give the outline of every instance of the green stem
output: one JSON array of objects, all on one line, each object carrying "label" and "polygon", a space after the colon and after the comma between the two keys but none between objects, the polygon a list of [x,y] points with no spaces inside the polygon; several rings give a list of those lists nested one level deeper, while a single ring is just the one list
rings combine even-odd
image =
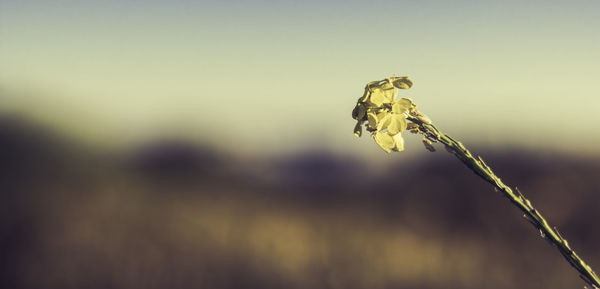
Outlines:
[{"label": "green stem", "polygon": [[580,273],[580,277],[593,288],[600,288],[600,279],[588,264],[586,264],[570,247],[566,239],[562,237],[556,227],[551,227],[539,211],[534,208],[531,203],[517,188],[513,191],[509,186],[505,185],[502,181],[485,163],[481,157],[472,155],[463,145],[463,144],[440,132],[433,124],[427,123],[415,118],[409,117],[408,119],[419,125],[421,130],[426,136],[432,140],[438,141],[444,145],[448,151],[452,153],[459,159],[469,168],[486,181],[491,184],[524,213],[524,217],[541,233],[541,236],[554,245],[557,249],[569,263],[573,267]]}]

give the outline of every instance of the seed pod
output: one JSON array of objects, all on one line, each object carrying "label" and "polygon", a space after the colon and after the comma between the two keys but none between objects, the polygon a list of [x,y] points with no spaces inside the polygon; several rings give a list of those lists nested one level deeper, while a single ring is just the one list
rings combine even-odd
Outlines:
[{"label": "seed pod", "polygon": [[354,128],[354,134],[356,137],[360,137],[362,134],[363,129],[362,128],[363,121],[358,121]]},{"label": "seed pod", "polygon": [[430,140],[426,138],[424,138],[423,141],[424,145],[427,150],[431,152],[435,152],[435,148]]}]

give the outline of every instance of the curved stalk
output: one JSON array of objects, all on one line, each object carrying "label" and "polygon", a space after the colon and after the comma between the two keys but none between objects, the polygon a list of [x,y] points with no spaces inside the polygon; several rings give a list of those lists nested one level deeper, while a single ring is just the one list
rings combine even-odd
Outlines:
[{"label": "curved stalk", "polygon": [[498,191],[502,193],[511,203],[517,207],[524,213],[524,217],[539,231],[542,237],[553,245],[569,263],[574,268],[579,272],[582,279],[593,288],[600,289],[600,279],[592,269],[592,268],[583,261],[570,246],[566,239],[561,236],[557,228],[550,226],[540,212],[534,208],[529,200],[515,187],[514,191],[499,178],[483,160],[480,156],[474,156],[464,145],[438,130],[434,125],[429,122],[425,122],[421,119],[409,116],[407,119],[419,126],[419,131],[427,137],[430,141],[442,143],[448,151],[454,155],[476,174],[489,183]]}]

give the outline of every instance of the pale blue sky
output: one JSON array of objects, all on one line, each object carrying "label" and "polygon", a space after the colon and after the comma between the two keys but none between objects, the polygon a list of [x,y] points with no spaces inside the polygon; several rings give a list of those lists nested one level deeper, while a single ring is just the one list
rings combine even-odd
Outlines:
[{"label": "pale blue sky", "polygon": [[600,87],[599,1],[389,1],[385,2],[255,1],[4,1],[0,2],[0,87],[6,92],[0,104],[3,109],[27,114],[94,142],[130,143],[161,134],[185,135],[193,139],[247,152],[293,150],[308,146],[322,146],[349,152],[379,151],[370,140],[353,139],[350,112],[365,83],[392,75],[410,75],[416,85],[406,93],[447,133],[483,145],[505,146],[520,145],[572,151],[579,150],[598,152],[600,120]]}]

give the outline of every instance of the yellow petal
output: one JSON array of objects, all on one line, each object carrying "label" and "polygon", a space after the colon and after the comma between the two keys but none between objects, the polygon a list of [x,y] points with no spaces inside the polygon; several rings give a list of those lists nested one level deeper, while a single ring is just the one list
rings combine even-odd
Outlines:
[{"label": "yellow petal", "polygon": [[393,114],[390,120],[390,124],[387,126],[387,130],[390,135],[395,135],[405,130],[407,126],[407,123],[405,118],[404,115],[400,114]]},{"label": "yellow petal", "polygon": [[398,77],[400,78],[395,78],[392,82],[394,86],[400,89],[407,89],[411,88],[413,84],[411,80],[408,79],[408,77]]},{"label": "yellow petal", "polygon": [[404,149],[404,140],[401,134],[397,134],[392,137],[394,141],[394,145],[393,150],[396,151],[403,151]]},{"label": "yellow petal", "polygon": [[374,138],[377,144],[384,150],[389,153],[391,149],[395,148],[395,143],[394,138],[393,138],[386,133],[381,133],[379,132],[374,135]]},{"label": "yellow petal", "polygon": [[408,125],[407,120],[406,122],[406,117],[403,115],[399,116],[397,116],[401,119],[399,120],[400,124],[400,132],[401,132],[407,129]]},{"label": "yellow petal", "polygon": [[379,107],[382,106],[383,103],[385,99],[385,97],[382,90],[379,88],[373,88],[375,89],[371,89],[371,93],[370,94],[368,103],[373,106]]},{"label": "yellow petal", "polygon": [[392,84],[386,81],[381,87],[382,90],[384,95],[384,102],[386,103],[390,103],[394,101],[396,97],[397,93]]},{"label": "yellow petal", "polygon": [[392,106],[392,111],[397,114],[407,112],[412,105],[412,101],[410,99],[404,98],[400,98],[399,100],[395,102]]},{"label": "yellow petal", "polygon": [[376,115],[373,113],[368,113],[368,124],[369,128],[374,129],[378,128],[377,127],[378,120]]},{"label": "yellow petal", "polygon": [[386,111],[383,111],[378,114],[377,115],[378,124],[377,125],[377,130],[379,131],[384,129],[390,124],[391,118],[392,115]]}]

